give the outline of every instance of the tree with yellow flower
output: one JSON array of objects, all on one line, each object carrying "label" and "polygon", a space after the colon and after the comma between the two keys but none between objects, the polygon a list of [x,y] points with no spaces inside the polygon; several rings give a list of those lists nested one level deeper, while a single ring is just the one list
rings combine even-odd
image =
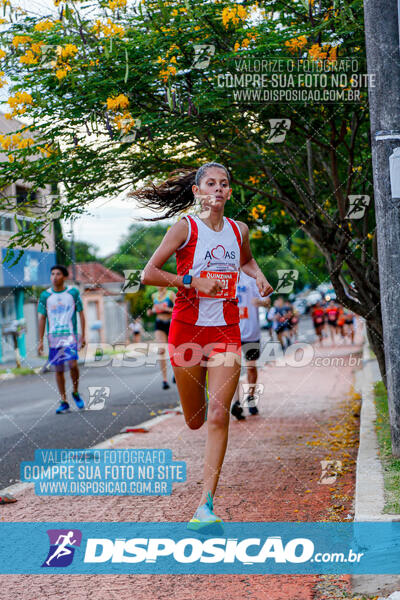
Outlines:
[{"label": "tree with yellow flower", "polygon": [[[328,75],[334,73],[343,57],[358,56],[360,73],[364,53],[363,0],[342,0],[333,8],[330,2],[286,1],[266,2],[205,2],[198,0],[129,3],[124,0],[99,1],[92,14],[67,0],[56,0],[57,15],[45,17],[19,16],[18,22],[10,18],[0,33],[0,68],[11,83],[8,115],[28,118],[43,153],[31,146],[13,149],[14,164],[0,163],[0,186],[18,178],[27,179],[38,188],[49,182],[63,181],[70,195],[65,217],[81,212],[94,198],[116,195],[157,174],[161,179],[177,167],[194,167],[209,159],[225,163],[231,169],[234,200],[228,209],[232,216],[246,220],[257,232],[256,244],[267,244],[272,235],[290,237],[299,231],[308,236],[325,258],[327,272],[342,303],[366,318],[369,329],[380,335],[379,293],[373,198],[360,221],[347,218],[350,195],[363,194],[372,196],[367,89],[361,89],[357,101],[305,99],[281,101],[234,94],[241,84],[230,85],[232,73],[252,81],[245,89],[252,91],[260,86],[251,78],[256,57],[282,58],[280,75],[291,76],[300,90],[300,67],[307,64],[312,74],[318,65],[325,65]],[[283,142],[274,144],[272,121],[291,121]],[[23,238],[28,244],[39,240],[41,229],[36,227]],[[347,93],[354,85],[349,75],[342,89]],[[382,347],[374,346],[375,353],[382,356]],[[348,291],[351,280],[356,283],[349,296]],[[304,253],[297,258],[304,268]],[[278,91],[285,91],[285,83],[279,83]],[[323,86],[317,82],[316,89],[322,94]],[[31,150],[32,161],[24,160]]]}]

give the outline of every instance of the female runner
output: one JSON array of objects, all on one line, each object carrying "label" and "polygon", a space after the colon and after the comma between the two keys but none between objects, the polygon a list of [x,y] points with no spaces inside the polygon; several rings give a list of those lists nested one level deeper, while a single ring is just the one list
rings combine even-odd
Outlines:
[{"label": "female runner", "polygon": [[[200,199],[202,211],[199,216],[186,215],[170,228],[143,271],[142,282],[149,285],[178,287],[168,340],[170,355],[186,423],[192,429],[200,429],[207,417],[208,429],[204,465],[204,483],[199,505],[188,527],[196,530],[221,521],[213,512],[213,500],[227,446],[231,401],[239,380],[241,355],[238,302],[236,295],[236,285],[240,268],[255,280],[261,296],[268,296],[273,290],[252,256],[247,225],[224,216],[224,208],[232,193],[229,172],[223,165],[214,162],[204,164],[196,171],[184,172],[177,170],[163,184],[131,193],[149,208],[169,210],[162,218],[167,218],[193,206]],[[177,276],[161,268],[174,252],[176,254]],[[208,412],[205,392],[206,374],[208,378]]]}]

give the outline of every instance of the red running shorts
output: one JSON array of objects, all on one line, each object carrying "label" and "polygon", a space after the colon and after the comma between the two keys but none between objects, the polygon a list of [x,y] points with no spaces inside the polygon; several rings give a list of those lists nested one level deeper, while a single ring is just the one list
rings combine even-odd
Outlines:
[{"label": "red running shorts", "polygon": [[[172,319],[169,332],[168,341],[168,346],[171,363],[174,366],[188,367],[198,365],[206,366],[208,359],[215,355],[220,353],[231,352],[241,357],[241,341],[239,324],[216,326],[198,326],[183,322],[176,319]],[[219,361],[214,361],[215,366]]]}]

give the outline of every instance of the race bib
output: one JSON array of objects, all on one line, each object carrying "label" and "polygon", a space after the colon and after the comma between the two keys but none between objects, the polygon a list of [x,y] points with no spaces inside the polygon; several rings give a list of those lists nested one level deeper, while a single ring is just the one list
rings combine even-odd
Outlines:
[{"label": "race bib", "polygon": [[246,306],[241,306],[243,307],[239,307],[239,318],[242,319],[247,319],[249,318],[248,313],[248,307]]},{"label": "race bib", "polygon": [[236,297],[236,289],[239,272],[229,272],[205,271],[200,271],[200,278],[213,279],[217,279],[223,282],[224,287],[215,295],[211,295],[205,294],[199,291],[198,295],[199,297],[222,298],[228,298],[232,299]]}]

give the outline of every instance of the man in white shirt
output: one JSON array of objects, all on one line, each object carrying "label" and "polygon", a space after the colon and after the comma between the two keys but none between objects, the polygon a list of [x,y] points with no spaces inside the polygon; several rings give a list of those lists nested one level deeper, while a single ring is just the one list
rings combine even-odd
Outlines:
[{"label": "man in white shirt", "polygon": [[[247,376],[249,387],[248,391],[247,404],[251,415],[258,415],[258,409],[255,403],[253,396],[257,380],[257,369],[256,362],[260,355],[260,345],[261,331],[259,319],[259,306],[270,307],[270,298],[261,297],[255,279],[240,270],[240,276],[238,281],[237,292],[240,321],[241,343],[247,369]],[[239,420],[244,419],[243,410],[239,398],[239,383],[232,402],[231,413]]]}]

